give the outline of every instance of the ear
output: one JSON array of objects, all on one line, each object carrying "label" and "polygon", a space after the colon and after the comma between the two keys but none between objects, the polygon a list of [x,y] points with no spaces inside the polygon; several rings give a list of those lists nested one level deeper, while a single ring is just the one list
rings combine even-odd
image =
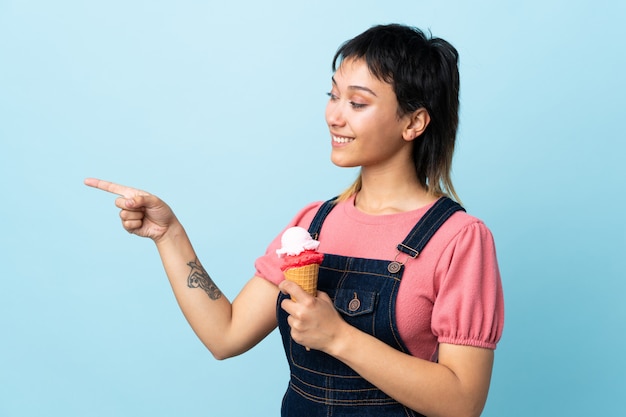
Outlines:
[{"label": "ear", "polygon": [[403,138],[407,141],[411,141],[417,138],[425,131],[427,127],[430,122],[430,116],[427,110],[422,107],[411,114],[409,119],[408,124],[403,133]]}]

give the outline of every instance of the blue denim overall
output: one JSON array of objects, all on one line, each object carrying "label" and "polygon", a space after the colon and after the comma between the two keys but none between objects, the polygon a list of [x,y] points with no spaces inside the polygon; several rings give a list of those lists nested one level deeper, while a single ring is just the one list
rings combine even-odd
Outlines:
[{"label": "blue denim overall", "polygon": [[[378,389],[340,361],[320,351],[306,349],[291,339],[286,313],[279,305],[286,296],[281,293],[278,298],[277,313],[278,323],[291,373],[290,383],[283,400],[281,415],[285,417],[402,416],[416,417],[420,414],[402,405]],[[373,335],[397,350],[409,353],[399,336],[395,317],[397,293],[404,269],[403,263],[397,261],[365,259],[326,254],[319,271],[318,290],[328,293],[336,308],[346,322],[366,333]],[[412,258],[417,257],[428,241],[448,217],[458,210],[464,210],[459,204],[445,197],[438,200],[420,220],[397,249]],[[334,206],[334,199],[326,202],[319,209],[309,228],[312,237],[318,236],[325,218]]]}]

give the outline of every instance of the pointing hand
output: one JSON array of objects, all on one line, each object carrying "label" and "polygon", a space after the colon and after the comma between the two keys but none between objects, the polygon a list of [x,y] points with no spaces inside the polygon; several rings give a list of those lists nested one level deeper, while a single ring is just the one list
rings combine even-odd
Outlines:
[{"label": "pointing hand", "polygon": [[88,178],[83,182],[88,186],[119,195],[114,204],[121,209],[120,216],[123,226],[128,232],[142,237],[146,237],[150,238],[156,242],[162,238],[168,230],[177,220],[173,212],[167,204],[157,197],[147,192],[137,189],[106,181],[93,178]]}]

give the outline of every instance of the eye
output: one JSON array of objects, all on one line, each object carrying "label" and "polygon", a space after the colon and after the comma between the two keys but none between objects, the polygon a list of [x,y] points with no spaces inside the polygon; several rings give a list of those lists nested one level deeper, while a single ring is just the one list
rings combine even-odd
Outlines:
[{"label": "eye", "polygon": [[331,101],[335,101],[339,99],[338,98],[335,94],[332,93],[334,92],[329,92],[327,93],[326,93]]},{"label": "eye", "polygon": [[362,109],[366,107],[367,105],[362,103],[358,103],[353,101],[350,101],[350,105],[355,109]]}]

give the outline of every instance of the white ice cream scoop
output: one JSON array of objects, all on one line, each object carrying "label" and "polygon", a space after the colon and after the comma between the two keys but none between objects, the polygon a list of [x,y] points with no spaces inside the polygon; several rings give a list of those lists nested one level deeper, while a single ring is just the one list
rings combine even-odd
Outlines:
[{"label": "white ice cream scoop", "polygon": [[276,252],[279,257],[290,256],[296,256],[306,250],[316,250],[321,242],[313,239],[305,228],[299,227],[291,227],[286,229],[281,238],[281,248],[276,250]]}]

